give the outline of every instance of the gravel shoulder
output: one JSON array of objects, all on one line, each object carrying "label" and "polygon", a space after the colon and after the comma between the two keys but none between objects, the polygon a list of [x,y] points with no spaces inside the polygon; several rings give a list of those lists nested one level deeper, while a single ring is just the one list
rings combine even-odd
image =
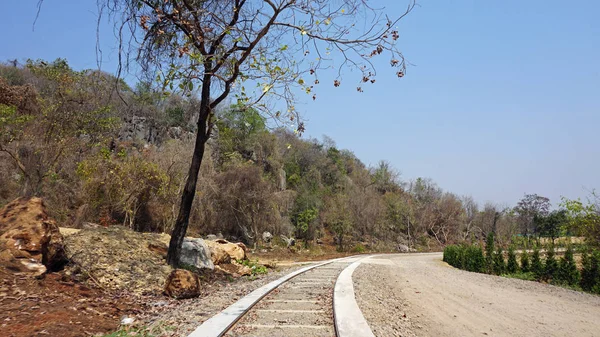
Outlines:
[{"label": "gravel shoulder", "polygon": [[467,272],[453,268],[441,261],[442,253],[381,256],[371,258],[356,270],[353,278],[358,304],[376,336],[569,336],[598,336],[600,332],[600,296],[588,294],[540,283]]}]

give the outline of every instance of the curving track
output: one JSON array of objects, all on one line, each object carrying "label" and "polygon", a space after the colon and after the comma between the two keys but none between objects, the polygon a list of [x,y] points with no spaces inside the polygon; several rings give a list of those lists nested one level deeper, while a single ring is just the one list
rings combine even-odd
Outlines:
[{"label": "curving track", "polygon": [[[342,336],[336,330],[334,321],[338,318],[338,326],[340,317],[334,317],[334,288],[336,293],[336,299],[341,298],[345,300],[350,296],[355,304],[352,286],[351,277],[353,269],[364,257],[350,257],[325,262],[304,268],[255,291],[207,321],[192,333],[189,337],[206,336],[284,336],[288,337],[301,336]],[[346,320],[359,321],[364,319],[359,311],[359,317],[342,317]],[[344,277],[337,278],[347,268]],[[351,287],[339,287],[349,283]],[[341,309],[337,306],[344,316],[346,311]]]}]

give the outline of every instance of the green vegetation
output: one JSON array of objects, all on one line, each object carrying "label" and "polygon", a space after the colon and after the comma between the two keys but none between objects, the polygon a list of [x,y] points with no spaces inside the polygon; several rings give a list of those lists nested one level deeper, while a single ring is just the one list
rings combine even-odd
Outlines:
[{"label": "green vegetation", "polygon": [[531,272],[517,272],[515,273],[511,273],[503,274],[502,276],[506,277],[513,278],[530,281],[536,281],[537,279],[535,275]]},{"label": "green vegetation", "polygon": [[485,267],[486,272],[490,274],[493,273],[494,269],[494,236],[493,232],[490,232],[487,236],[486,241],[485,252],[486,250],[485,259],[485,263],[486,269]]},{"label": "green vegetation", "polygon": [[249,259],[240,261],[237,262],[243,265],[248,266],[251,270],[253,276],[256,275],[265,274],[269,273],[267,267],[263,265],[258,263],[258,260],[253,261]]},{"label": "green vegetation", "polygon": [[548,281],[554,281],[556,277],[558,270],[558,263],[555,258],[555,254],[554,245],[550,245],[547,249],[546,254],[545,264],[544,265],[543,278]]},{"label": "green vegetation", "polygon": [[590,254],[586,252],[582,255],[582,263],[583,267],[581,273],[581,288],[586,291],[592,292],[600,295],[600,251],[596,250]]},{"label": "green vegetation", "polygon": [[463,252],[463,247],[458,245],[449,245],[445,247],[443,255],[443,261],[447,263],[452,266],[462,269],[463,267],[463,262],[462,258]]},{"label": "green vegetation", "polygon": [[546,256],[543,264],[537,246],[531,256],[531,265],[529,269],[528,254],[524,252],[521,258],[522,264],[519,268],[514,250],[511,246],[508,253],[508,262],[504,261],[501,247],[497,248],[493,255],[493,269],[490,273],[483,256],[483,252],[478,245],[449,245],[444,249],[443,260],[454,267],[465,270],[498,275],[532,281],[545,281],[553,284],[575,290],[580,290],[600,294],[600,250],[594,250],[590,253],[582,252],[582,271],[578,270],[575,261],[572,247],[568,247],[560,261],[556,260],[553,246],[551,244],[546,250]]},{"label": "green vegetation", "polygon": [[366,252],[366,249],[364,245],[360,243],[358,243],[352,248],[352,252],[360,254]]},{"label": "green vegetation", "polygon": [[536,278],[537,279],[541,279],[544,273],[544,267],[540,256],[540,252],[538,247],[536,246],[534,249],[532,254],[531,271]]},{"label": "green vegetation", "polygon": [[163,336],[167,333],[172,332],[173,328],[162,324],[155,324],[151,327],[138,327],[124,326],[120,328],[116,331],[102,336],[103,337],[156,337]]},{"label": "green vegetation", "polygon": [[493,261],[493,268],[494,274],[499,275],[500,275],[506,272],[506,264],[503,255],[503,249],[499,246],[498,246],[495,253],[494,252]]},{"label": "green vegetation", "polygon": [[513,274],[519,271],[519,266],[514,249],[515,248],[511,246],[508,251],[508,255],[506,272],[510,274]]},{"label": "green vegetation", "polygon": [[[306,139],[286,128],[272,128],[263,111],[235,101],[214,108],[211,127],[212,141],[207,143],[193,203],[190,210],[189,233],[194,236],[221,233],[226,237],[238,239],[252,246],[258,245],[264,231],[301,240],[308,250],[319,239],[332,236],[339,251],[388,250],[401,244],[418,249],[438,249],[450,244],[486,241],[482,268],[489,273],[501,273],[500,268],[511,272],[517,264],[510,255],[504,268],[496,253],[497,247],[530,247],[552,241],[562,245],[559,235],[583,235],[587,246],[596,247],[598,227],[598,200],[593,193],[587,202],[564,199],[560,210],[550,212],[548,198],[528,193],[514,208],[502,208],[489,203],[480,207],[471,197],[458,197],[425,177],[403,182],[397,170],[384,160],[369,168],[349,150],[338,148],[332,139]],[[52,216],[64,226],[80,227],[85,221],[107,226],[121,224],[138,231],[172,232],[189,172],[189,155],[195,146],[199,101],[194,95],[184,95],[147,81],[130,86],[111,75],[95,70],[74,70],[63,58],[50,62],[30,59],[25,65],[0,65],[0,206],[20,196],[36,195],[44,198]],[[522,256],[521,269],[545,278],[542,260]],[[467,268],[479,269],[477,262]],[[564,267],[573,269],[568,261]]]},{"label": "green vegetation", "polygon": [[481,247],[472,245],[450,245],[445,247],[444,252],[444,261],[457,268],[480,273],[485,271],[485,259]]},{"label": "green vegetation", "polygon": [[530,267],[529,254],[527,251],[523,251],[521,254],[520,260],[521,264],[521,272],[524,273],[529,273],[530,271]]},{"label": "green vegetation", "polygon": [[564,198],[561,204],[567,211],[568,230],[577,235],[585,236],[587,243],[597,246],[600,246],[600,197],[593,191],[587,204],[585,204],[579,200],[571,200]]},{"label": "green vegetation", "polygon": [[572,247],[568,246],[567,250],[565,252],[564,256],[560,259],[556,281],[561,284],[573,286],[580,283],[581,277],[579,270],[577,268],[574,258]]}]

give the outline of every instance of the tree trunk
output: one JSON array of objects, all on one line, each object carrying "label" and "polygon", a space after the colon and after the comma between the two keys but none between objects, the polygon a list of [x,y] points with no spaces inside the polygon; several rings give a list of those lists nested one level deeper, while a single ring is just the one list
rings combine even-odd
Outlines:
[{"label": "tree trunk", "polygon": [[187,231],[192,206],[195,195],[198,177],[205,150],[205,145],[209,136],[207,129],[207,124],[210,113],[210,88],[209,81],[205,81],[202,90],[198,127],[193,155],[186,183],[182,193],[179,213],[172,232],[167,257],[167,263],[174,267],[178,267],[182,243]]}]

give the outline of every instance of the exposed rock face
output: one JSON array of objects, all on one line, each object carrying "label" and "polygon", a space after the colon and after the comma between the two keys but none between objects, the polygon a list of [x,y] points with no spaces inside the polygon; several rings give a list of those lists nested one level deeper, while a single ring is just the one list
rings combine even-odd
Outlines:
[{"label": "exposed rock face", "polygon": [[195,267],[197,269],[207,268],[212,270],[214,267],[213,261],[211,259],[211,252],[208,246],[203,239],[199,238],[184,238],[181,251],[180,262],[181,263],[186,265]]},{"label": "exposed rock face", "polygon": [[195,139],[194,138],[194,133],[185,130],[181,127],[177,126],[178,127],[169,127],[167,130],[167,136],[172,139],[189,140]]},{"label": "exposed rock face", "polygon": [[143,141],[143,142],[155,145],[159,145],[164,141],[170,139],[190,140],[194,138],[194,133],[185,130],[181,127],[159,127],[155,121],[151,118],[137,116],[123,117],[121,128],[119,131],[118,138],[121,141]]},{"label": "exposed rock face", "polygon": [[277,183],[278,181],[278,187],[280,191],[282,191],[286,190],[287,186],[286,188],[287,176],[285,170],[284,171],[281,167],[278,172],[278,178]]},{"label": "exposed rock face", "polygon": [[160,142],[159,131],[154,122],[144,117],[134,116],[130,118],[127,117],[123,118],[122,125],[119,134],[119,140],[124,141],[129,141],[140,140],[152,144],[156,144]]},{"label": "exposed rock face", "polygon": [[179,299],[191,298],[196,297],[200,295],[200,283],[197,275],[187,270],[179,269],[174,269],[167,278],[164,291],[165,294],[171,297]]},{"label": "exposed rock face", "polygon": [[31,273],[38,276],[49,270],[60,270],[68,261],[65,254],[63,238],[56,223],[49,219],[42,200],[38,198],[20,198],[13,201],[0,210],[0,262],[13,271]]}]

